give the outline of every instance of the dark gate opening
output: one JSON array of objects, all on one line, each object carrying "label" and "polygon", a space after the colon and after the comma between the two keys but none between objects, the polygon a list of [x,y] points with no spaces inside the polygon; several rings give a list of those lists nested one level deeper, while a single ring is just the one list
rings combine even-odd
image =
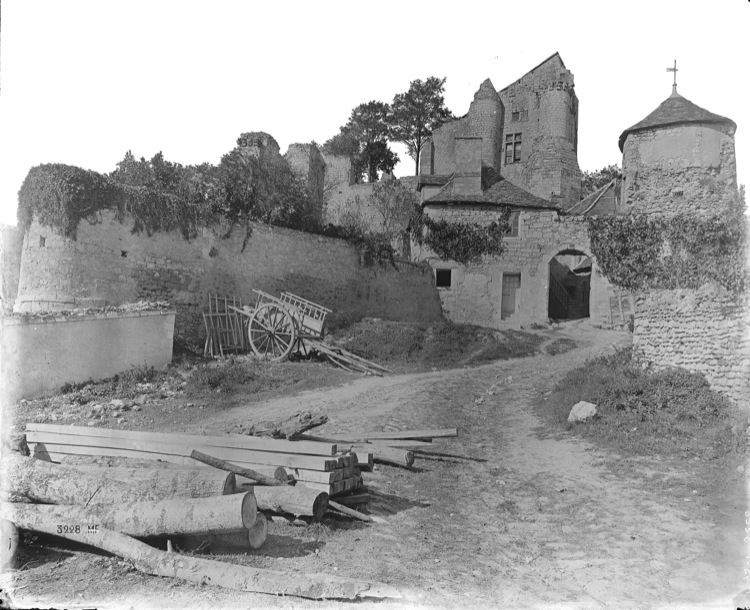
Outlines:
[{"label": "dark gate opening", "polygon": [[590,290],[592,264],[590,257],[583,252],[571,249],[561,251],[550,260],[549,271],[548,317],[557,320],[566,320],[589,318]]}]

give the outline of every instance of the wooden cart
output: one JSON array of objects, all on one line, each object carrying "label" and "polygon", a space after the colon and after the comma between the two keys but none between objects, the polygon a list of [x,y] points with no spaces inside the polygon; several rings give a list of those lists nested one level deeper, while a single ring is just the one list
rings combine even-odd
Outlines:
[{"label": "wooden cart", "polygon": [[287,357],[294,351],[307,355],[308,350],[304,340],[319,340],[323,337],[325,317],[333,311],[289,292],[283,292],[279,298],[259,290],[252,290],[257,296],[255,308],[246,307],[239,311],[249,318],[247,325],[248,340],[252,351],[261,358],[277,361]]}]

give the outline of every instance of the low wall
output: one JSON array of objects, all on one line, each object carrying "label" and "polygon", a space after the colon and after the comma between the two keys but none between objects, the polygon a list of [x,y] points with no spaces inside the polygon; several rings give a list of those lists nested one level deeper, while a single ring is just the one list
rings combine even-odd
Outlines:
[{"label": "low wall", "polygon": [[226,227],[206,227],[193,240],[185,240],[179,232],[132,233],[132,218],[120,223],[112,213],[104,211],[95,218],[80,221],[75,241],[33,221],[24,238],[16,311],[50,310],[57,306],[61,308],[112,305],[141,301],[167,301],[176,308],[175,337],[202,347],[205,334],[201,312],[207,310],[208,293],[238,297],[247,303],[255,303],[253,288],[277,295],[284,290],[294,293],[334,310],[328,321],[333,326],[367,316],[405,321],[426,322],[441,319],[442,313],[431,274],[409,265],[400,265],[398,269],[361,266],[359,252],[347,241],[255,223],[247,242],[245,229],[237,226],[229,234]]},{"label": "low wall", "polygon": [[171,362],[175,317],[174,310],[169,310],[75,315],[75,314],[39,316],[10,316],[0,319],[2,339],[0,366],[3,384],[3,404],[9,405],[21,398],[31,398],[54,394],[66,383],[76,383],[107,378],[136,366],[144,365],[162,369]]},{"label": "low wall", "polygon": [[738,304],[719,286],[705,286],[698,290],[664,290],[651,292],[637,301],[634,325],[633,344],[636,355],[657,369],[675,366],[704,374],[713,388],[747,407],[750,400],[750,309]]},{"label": "low wall", "polygon": [[15,227],[0,225],[0,307],[5,314],[12,312],[17,293],[20,269],[23,238],[22,232]]}]

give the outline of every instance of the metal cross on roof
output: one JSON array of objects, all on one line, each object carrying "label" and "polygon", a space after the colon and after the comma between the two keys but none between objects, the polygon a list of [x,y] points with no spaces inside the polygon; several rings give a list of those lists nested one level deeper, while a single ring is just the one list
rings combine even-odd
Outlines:
[{"label": "metal cross on roof", "polygon": [[676,76],[678,69],[676,64],[676,60],[674,60],[674,67],[665,69],[669,72],[673,72],[674,74],[673,90],[672,94],[676,94]]}]

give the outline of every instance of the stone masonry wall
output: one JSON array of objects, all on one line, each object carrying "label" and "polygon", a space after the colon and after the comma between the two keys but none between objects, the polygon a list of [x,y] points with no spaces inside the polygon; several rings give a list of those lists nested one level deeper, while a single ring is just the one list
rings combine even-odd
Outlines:
[{"label": "stone masonry wall", "polygon": [[[426,247],[417,248],[416,258],[429,261],[433,269],[452,269],[452,286],[438,289],[445,316],[454,321],[498,328],[525,326],[535,322],[542,323],[548,321],[549,262],[561,250],[573,249],[591,255],[586,219],[574,217],[560,217],[554,210],[520,209],[519,236],[504,238],[506,251],[499,257],[486,257],[482,263],[465,266],[454,261],[442,261]],[[497,219],[500,210],[492,206],[468,205],[453,206],[426,203],[425,210],[431,218],[467,223],[488,224]],[[594,260],[591,282],[590,303],[590,318],[597,322],[606,320],[611,286],[601,273]],[[522,275],[516,315],[501,320],[502,287],[503,274],[518,274]]]},{"label": "stone masonry wall", "polygon": [[503,153],[502,175],[511,182],[539,197],[559,203],[564,209],[579,201],[581,174],[577,159],[578,100],[574,90],[574,75],[565,68],[558,57],[553,57],[499,92],[505,111],[503,129],[503,143],[506,135],[521,134],[521,161],[507,164]]},{"label": "stone masonry wall", "polygon": [[0,312],[12,312],[17,293],[23,241],[23,234],[14,226],[0,226]]},{"label": "stone masonry wall", "polygon": [[33,222],[24,240],[16,311],[69,308],[73,306],[115,304],[144,300],[167,300],[177,309],[175,336],[193,343],[201,343],[204,336],[202,316],[209,292],[240,297],[247,303],[255,303],[254,288],[278,295],[282,291],[290,291],[334,310],[327,320],[333,325],[367,316],[416,321],[432,321],[441,318],[440,306],[430,274],[407,264],[398,270],[360,267],[359,253],[349,242],[286,229],[256,224],[243,252],[244,229],[235,228],[227,239],[223,227],[204,228],[201,235],[190,241],[185,241],[179,233],[132,234],[132,222],[120,223],[107,211],[96,224],[80,222],[76,242],[61,236],[49,228]]},{"label": "stone masonry wall", "polygon": [[636,211],[644,213],[708,215],[721,214],[737,197],[736,166],[734,139],[726,126],[691,124],[683,124],[670,127],[646,130],[629,134],[623,149],[623,206],[628,211]]},{"label": "stone masonry wall", "polygon": [[738,304],[720,287],[711,285],[697,290],[671,290],[653,291],[637,302],[633,340],[636,354],[656,368],[679,367],[703,374],[714,389],[747,406],[750,399],[750,310]]}]

